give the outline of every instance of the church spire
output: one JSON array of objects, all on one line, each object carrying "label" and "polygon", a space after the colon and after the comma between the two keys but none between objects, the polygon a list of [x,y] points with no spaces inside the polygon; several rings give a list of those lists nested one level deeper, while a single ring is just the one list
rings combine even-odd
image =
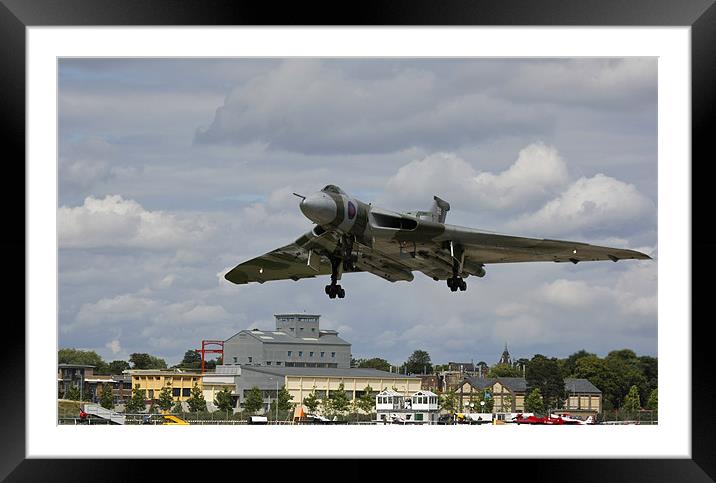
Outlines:
[{"label": "church spire", "polygon": [[513,365],[512,364],[512,360],[508,350],[507,344],[505,341],[505,347],[501,357],[498,363],[499,364]]}]

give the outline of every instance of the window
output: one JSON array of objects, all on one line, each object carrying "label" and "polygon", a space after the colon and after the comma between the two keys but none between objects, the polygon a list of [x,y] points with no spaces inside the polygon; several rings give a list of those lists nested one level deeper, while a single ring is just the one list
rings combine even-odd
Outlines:
[{"label": "window", "polygon": [[173,388],[172,391],[172,396],[175,397],[179,397],[180,395],[180,388]]},{"label": "window", "polygon": [[309,356],[312,357],[314,356],[314,352],[312,350],[310,353],[309,351]]},{"label": "window", "polygon": [[337,354],[335,352],[331,352],[331,357],[334,358],[335,358],[335,354]]},{"label": "window", "polygon": [[282,362],[281,364],[281,361],[276,361],[276,365],[279,366],[281,366]]},{"label": "window", "polygon": [[233,357],[233,362],[235,363],[239,362],[237,360],[237,357]]},{"label": "window", "polygon": [[288,358],[289,357],[293,356],[292,355],[292,351],[287,351]]},{"label": "window", "polygon": [[315,332],[315,328],[312,327],[311,330],[313,332]]},{"label": "window", "polygon": [[272,362],[271,361],[267,361],[266,364],[267,366],[271,366],[272,364]]},{"label": "window", "polygon": [[290,329],[291,332],[294,332],[295,329],[292,327]]},{"label": "window", "polygon": [[323,358],[325,354],[325,352],[320,352],[320,357]]},{"label": "window", "polygon": [[303,331],[304,329],[304,327],[300,327],[300,331]]},{"label": "window", "polygon": [[252,357],[249,356],[248,358],[248,362],[251,363],[253,362]]},{"label": "window", "polygon": [[303,351],[299,351],[298,355],[300,356],[298,357],[302,357],[303,355]]},{"label": "window", "polygon": [[149,389],[148,393],[149,393],[148,395],[149,399],[153,399],[154,397],[154,391],[153,389]]},{"label": "window", "polygon": [[182,396],[185,397],[189,397],[190,395],[190,389],[188,388],[183,388],[182,391]]}]

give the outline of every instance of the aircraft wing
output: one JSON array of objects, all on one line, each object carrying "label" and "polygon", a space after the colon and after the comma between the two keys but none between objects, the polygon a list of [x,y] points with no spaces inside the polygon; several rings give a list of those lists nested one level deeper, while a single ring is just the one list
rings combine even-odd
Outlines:
[{"label": "aircraft wing", "polygon": [[648,255],[634,250],[600,246],[573,241],[529,238],[466,230],[455,230],[453,240],[461,244],[466,249],[466,258],[478,263],[508,263],[545,261],[577,263],[583,261],[611,260],[615,262],[622,259],[652,259]]},{"label": "aircraft wing", "polygon": [[[290,279],[295,281],[304,278],[310,278],[320,275],[331,275],[331,266],[325,255],[335,250],[337,243],[333,236],[327,232],[318,237],[310,231],[292,243],[240,264],[225,274],[226,280],[236,284],[245,284],[251,282],[257,282],[262,283],[267,281],[284,280]],[[312,262],[309,266],[309,256]]]}]

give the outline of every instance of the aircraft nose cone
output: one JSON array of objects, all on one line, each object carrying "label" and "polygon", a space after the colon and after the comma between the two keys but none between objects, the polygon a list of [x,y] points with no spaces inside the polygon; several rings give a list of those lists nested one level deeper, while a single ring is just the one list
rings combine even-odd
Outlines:
[{"label": "aircraft nose cone", "polygon": [[317,193],[307,197],[306,199],[302,200],[299,206],[303,214],[312,221],[319,225],[323,225],[328,224],[335,220],[337,213],[337,206],[333,199],[329,196],[323,193]]}]

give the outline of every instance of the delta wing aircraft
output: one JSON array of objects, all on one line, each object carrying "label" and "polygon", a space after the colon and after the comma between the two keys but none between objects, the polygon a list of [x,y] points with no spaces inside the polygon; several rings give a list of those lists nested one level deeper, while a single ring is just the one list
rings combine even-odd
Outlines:
[{"label": "delta wing aircraft", "polygon": [[345,298],[345,290],[338,283],[343,273],[358,272],[369,272],[391,282],[414,280],[413,271],[421,272],[437,281],[444,279],[452,292],[467,290],[465,279],[469,276],[484,277],[486,264],[548,261],[577,263],[584,261],[635,259],[651,259],[648,255],[632,250],[597,246],[579,242],[519,237],[499,234],[446,224],[446,216],[450,208],[450,204],[435,195],[431,210],[400,213],[385,210],[351,197],[337,186],[330,185],[307,197],[293,193],[301,199],[299,209],[317,226],[290,244],[238,265],[224,275],[227,280],[236,284],[290,279],[296,281],[321,275],[330,275],[331,283],[324,288],[330,298]]}]

